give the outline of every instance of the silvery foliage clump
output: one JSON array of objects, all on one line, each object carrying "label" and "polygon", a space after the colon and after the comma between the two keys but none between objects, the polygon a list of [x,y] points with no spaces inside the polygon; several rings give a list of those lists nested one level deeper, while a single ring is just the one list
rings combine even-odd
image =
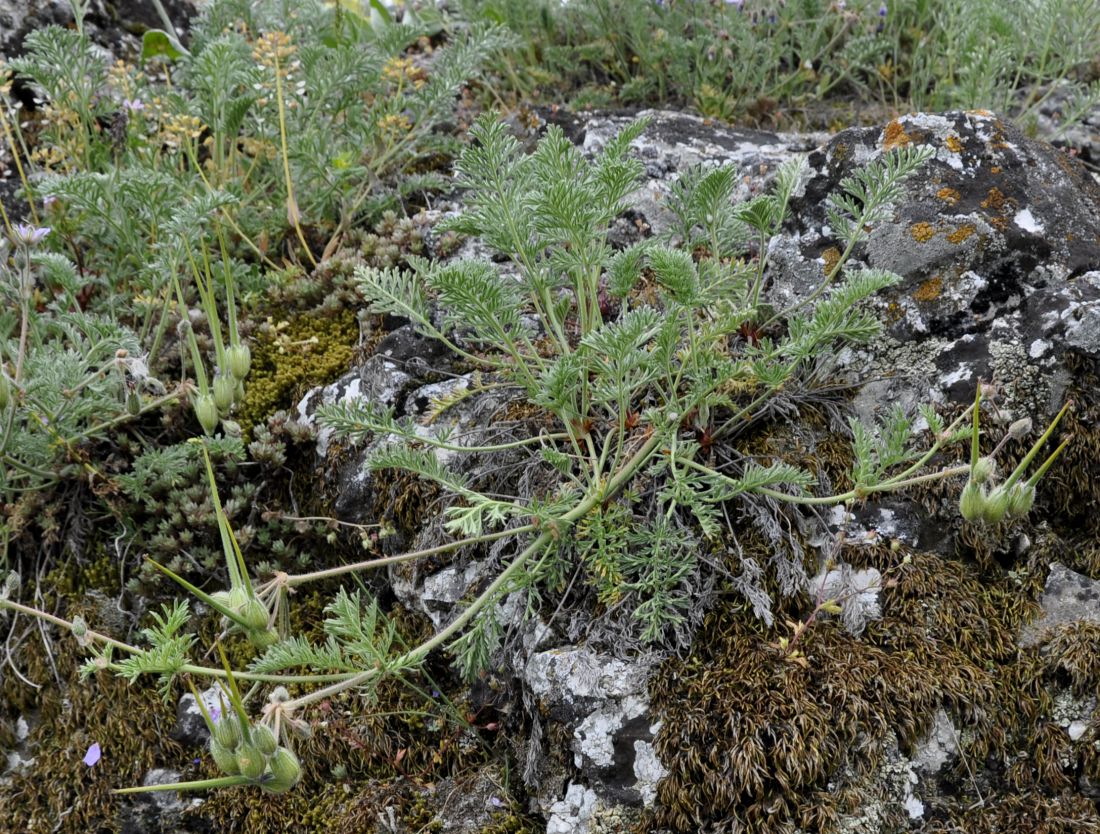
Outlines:
[{"label": "silvery foliage clump", "polygon": [[[830,224],[845,247],[843,256],[808,299],[779,312],[767,303],[768,243],[779,232],[801,177],[801,159],[779,168],[772,192],[735,205],[736,170],[729,167],[692,171],[675,191],[673,206],[680,220],[675,239],[647,240],[616,251],[607,240],[610,225],[628,206],[642,169],[629,150],[646,125],[635,121],[590,161],[553,126],[529,156],[499,122],[483,117],[471,131],[472,143],[456,164],[468,208],[449,226],[480,238],[508,268],[482,260],[414,261],[411,269],[361,269],[357,275],[373,312],[401,316],[552,418],[552,431],[498,445],[499,451],[525,449],[531,464],[553,468],[557,484],[540,496],[508,497],[440,463],[437,450],[463,452],[466,436],[425,436],[412,421],[368,402],[326,406],[320,420],[354,441],[387,435],[391,442],[376,445],[369,464],[373,469],[402,468],[439,484],[454,498],[444,512],[449,533],[475,539],[503,526],[528,523],[535,551],[512,561],[497,595],[524,590],[534,611],[542,593],[562,586],[578,565],[602,604],[629,611],[640,638],[659,641],[689,618],[700,569],[699,556],[722,548],[730,505],[743,497],[780,503],[803,495],[817,478],[780,460],[761,463],[736,451],[736,432],[839,343],[871,340],[880,326],[860,303],[899,279],[886,271],[848,268],[847,260],[870,226],[884,221],[904,182],[928,157],[927,149],[901,148],[856,173],[829,202]],[[903,436],[862,432],[856,482],[874,489],[890,486],[890,468],[917,459],[908,422]],[[470,674],[486,663],[503,636],[493,605],[486,605],[454,646],[460,668]],[[764,620],[771,618],[760,567],[745,559],[738,584]],[[801,565],[794,558],[779,565],[787,592],[806,590]],[[758,260],[741,258],[747,240],[759,240]],[[536,313],[538,330],[530,329],[525,313]]]},{"label": "silvery foliage clump", "polygon": [[[0,502],[9,503],[25,492],[45,488],[81,471],[75,448],[107,437],[116,423],[144,410],[149,400],[165,393],[164,386],[149,374],[136,333],[111,317],[83,310],[79,300],[83,282],[71,260],[59,254],[40,250],[51,229],[19,224],[13,227],[12,241],[0,241]],[[53,289],[50,298],[41,292],[42,285]]]}]

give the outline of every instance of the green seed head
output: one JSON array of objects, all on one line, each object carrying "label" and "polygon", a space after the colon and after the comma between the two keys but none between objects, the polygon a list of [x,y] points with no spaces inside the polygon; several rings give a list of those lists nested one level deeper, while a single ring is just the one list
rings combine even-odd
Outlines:
[{"label": "green seed head", "polygon": [[265,770],[266,758],[255,746],[245,743],[236,750],[236,760],[240,774],[252,779],[259,779]]},{"label": "green seed head", "polygon": [[209,748],[215,763],[221,772],[228,776],[238,775],[241,771],[236,754],[229,748],[221,744],[216,737],[211,737]]},{"label": "green seed head", "polygon": [[274,733],[270,727],[265,724],[258,724],[252,728],[250,734],[252,742],[259,751],[264,755],[269,756],[275,752],[277,747],[277,740]]},{"label": "green seed head", "polygon": [[247,376],[250,370],[251,358],[250,350],[246,344],[239,344],[230,346],[227,351],[227,364],[229,372],[237,381],[243,381]]},{"label": "green seed head", "polygon": [[975,521],[982,517],[985,509],[986,499],[981,488],[973,481],[968,481],[961,493],[959,507],[961,516],[968,521]]},{"label": "green seed head", "polygon": [[194,409],[201,426],[206,434],[212,434],[217,427],[219,418],[217,405],[213,395],[209,393],[197,395],[194,402]]},{"label": "green seed head", "polygon": [[261,783],[261,788],[270,793],[282,793],[292,788],[299,781],[301,774],[301,766],[295,754],[285,747],[278,747],[268,762],[268,778]]}]

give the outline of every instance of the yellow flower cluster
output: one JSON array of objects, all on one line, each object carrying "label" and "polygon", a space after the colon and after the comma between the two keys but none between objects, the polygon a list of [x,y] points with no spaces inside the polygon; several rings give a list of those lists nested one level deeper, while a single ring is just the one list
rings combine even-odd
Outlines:
[{"label": "yellow flower cluster", "polygon": [[138,83],[144,78],[144,74],[133,65],[118,59],[108,70],[108,84],[117,91],[123,100],[132,100],[138,98]]},{"label": "yellow flower cluster", "polygon": [[280,31],[272,31],[263,34],[255,43],[253,47],[253,58],[263,66],[273,69],[284,66],[287,60],[296,50],[296,46],[292,44],[288,35]]},{"label": "yellow flower cluster", "polygon": [[197,139],[205,129],[201,120],[197,117],[185,114],[170,114],[165,121],[159,136],[160,140],[168,147],[177,149],[183,146],[184,142]]},{"label": "yellow flower cluster", "polygon": [[382,79],[400,86],[409,84],[418,89],[426,83],[428,75],[425,69],[417,64],[409,57],[391,57],[383,66],[381,72]]},{"label": "yellow flower cluster", "polygon": [[411,130],[412,126],[410,120],[404,114],[388,114],[379,121],[379,128],[381,132],[389,137],[394,137],[406,134]]}]

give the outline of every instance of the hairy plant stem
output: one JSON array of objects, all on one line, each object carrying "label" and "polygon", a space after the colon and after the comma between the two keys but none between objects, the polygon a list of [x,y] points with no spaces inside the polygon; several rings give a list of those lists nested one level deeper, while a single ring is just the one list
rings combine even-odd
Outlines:
[{"label": "hairy plant stem", "polygon": [[345,574],[404,562],[451,551],[467,545],[491,542],[511,536],[533,532],[538,529],[534,524],[495,532],[476,537],[467,538],[421,550],[392,556],[368,560],[303,574],[287,575],[277,584],[293,587]]},{"label": "hairy plant stem", "polygon": [[279,121],[280,141],[285,182],[288,217],[292,222],[298,238],[308,259],[315,269],[318,265],[306,240],[300,224],[300,213],[294,190],[293,182],[290,169],[285,107],[281,70],[277,46],[272,52],[274,63],[276,94]]},{"label": "hairy plant stem", "polygon": [[[345,679],[356,673],[341,673],[306,675],[284,675],[241,672],[234,671],[231,676],[241,679],[264,683],[325,683]],[[72,632],[75,628],[72,622],[32,607],[26,606],[10,600],[0,598],[0,609],[4,608],[34,617]],[[140,648],[88,628],[83,635],[83,640],[103,644],[132,655],[138,655],[144,651]],[[188,673],[217,678],[228,678],[229,674],[223,669],[192,664],[182,664],[178,669],[168,670],[177,673]],[[116,673],[121,671],[117,664],[109,663],[105,666]]]}]

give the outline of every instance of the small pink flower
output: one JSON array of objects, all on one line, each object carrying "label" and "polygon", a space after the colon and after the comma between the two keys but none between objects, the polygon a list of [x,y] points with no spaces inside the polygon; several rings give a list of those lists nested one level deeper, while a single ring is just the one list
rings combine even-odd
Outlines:
[{"label": "small pink flower", "polygon": [[28,247],[33,246],[41,242],[52,230],[48,227],[36,227],[29,224],[19,223],[14,226],[13,231],[14,241]]},{"label": "small pink flower", "polygon": [[94,742],[88,749],[83,759],[83,762],[86,766],[91,767],[98,763],[101,758],[101,748],[99,742]]}]

